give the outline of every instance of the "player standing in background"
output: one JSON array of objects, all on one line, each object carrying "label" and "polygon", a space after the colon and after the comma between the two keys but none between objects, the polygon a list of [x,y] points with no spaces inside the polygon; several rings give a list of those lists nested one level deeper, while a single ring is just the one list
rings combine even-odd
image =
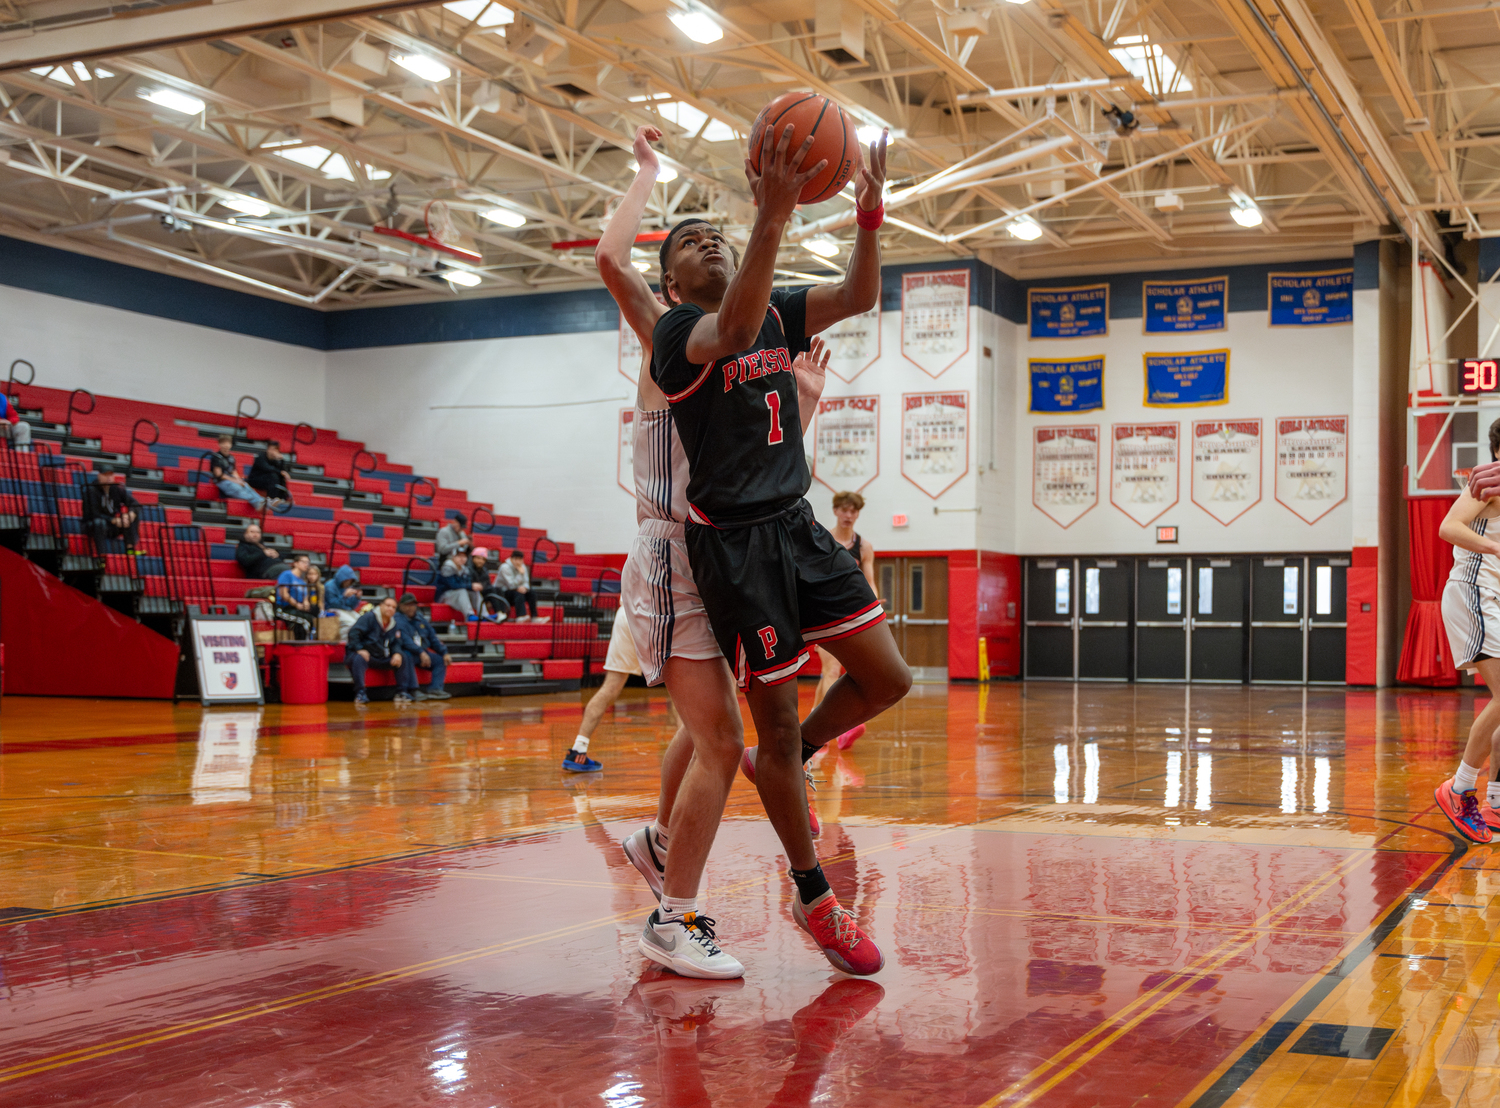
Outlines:
[{"label": "player standing in background", "polygon": [[[769,126],[764,133],[759,174],[745,164],[758,212],[739,266],[722,234],[703,220],[680,221],[661,245],[662,289],[673,306],[655,326],[652,376],[666,396],[689,464],[687,545],[695,578],[721,648],[746,694],[760,743],[747,765],[791,865],[793,915],[838,969],[857,974],[875,973],[884,957],[835,898],[817,860],[809,823],[803,764],[823,745],[902,699],[912,679],[884,622],[884,611],[853,557],[816,522],[805,498],[810,482],[799,421],[791,416],[799,401],[791,358],[807,349],[811,336],[876,304],[881,284],[878,228],[882,220],[886,138],[871,144],[869,164],[857,167],[856,200],[859,228],[843,281],[810,289],[772,289],[778,249],[804,185],[827,165],[822,161],[803,171],[812,136],[793,154],[790,125],[778,140]],[[825,644],[846,669],[820,705],[799,725],[795,677],[809,657],[806,643]]]},{"label": "player standing in background", "polygon": [[[874,571],[874,548],[853,529],[865,504],[861,493],[846,490],[835,493],[831,504],[837,522],[831,532],[833,539],[851,553],[872,589],[878,592]],[[818,705],[843,671],[839,661],[820,645],[818,651],[821,664],[820,679],[814,695],[814,708]],[[847,750],[865,731],[865,724],[860,724],[835,739],[838,750]]]}]

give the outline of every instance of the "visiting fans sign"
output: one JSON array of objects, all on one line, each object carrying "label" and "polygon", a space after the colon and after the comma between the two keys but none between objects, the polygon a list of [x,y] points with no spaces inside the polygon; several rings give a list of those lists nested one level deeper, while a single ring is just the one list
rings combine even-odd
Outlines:
[{"label": "visiting fans sign", "polygon": [[852,381],[879,359],[881,352],[881,310],[878,303],[870,311],[846,318],[824,332],[823,337],[830,352],[828,371],[847,383]]},{"label": "visiting fans sign", "polygon": [[1262,420],[1249,420],[1199,421],[1193,423],[1192,501],[1226,527],[1262,500]]},{"label": "visiting fans sign", "polygon": [[1295,417],[1277,419],[1276,467],[1275,499],[1308,524],[1316,522],[1347,498],[1347,453],[1348,417]]},{"label": "visiting fans sign", "polygon": [[955,364],[969,350],[969,270],[903,274],[901,341],[902,355],[933,377],[937,377]]},{"label": "visiting fans sign", "polygon": [[879,474],[879,397],[873,395],[820,399],[813,432],[814,450],[813,477],[831,489],[860,491]]},{"label": "visiting fans sign", "polygon": [[1111,461],[1111,503],[1142,527],[1147,526],[1177,503],[1179,498],[1179,445],[1180,423],[1160,424],[1117,424],[1113,426]]},{"label": "visiting fans sign", "polygon": [[1055,523],[1066,529],[1098,504],[1099,426],[1093,425],[1072,427],[1038,427],[1034,429],[1033,464],[1033,505]]},{"label": "visiting fans sign", "polygon": [[263,702],[258,663],[250,620],[238,617],[210,616],[195,616],[190,619],[192,641],[196,659],[201,701],[205,705],[220,703]]},{"label": "visiting fans sign", "polygon": [[935,500],[950,488],[968,472],[968,432],[969,394],[965,392],[902,394],[902,475]]}]

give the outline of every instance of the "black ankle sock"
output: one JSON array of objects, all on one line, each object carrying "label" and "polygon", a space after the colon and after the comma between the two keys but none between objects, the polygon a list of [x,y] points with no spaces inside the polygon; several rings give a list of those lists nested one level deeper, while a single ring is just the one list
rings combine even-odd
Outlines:
[{"label": "black ankle sock", "polygon": [[823,748],[820,746],[812,746],[803,741],[801,745],[801,760],[804,765],[816,754]]},{"label": "black ankle sock", "polygon": [[797,887],[799,896],[804,905],[809,905],[831,889],[820,865],[816,865],[811,870],[802,871],[791,869],[789,873]]}]

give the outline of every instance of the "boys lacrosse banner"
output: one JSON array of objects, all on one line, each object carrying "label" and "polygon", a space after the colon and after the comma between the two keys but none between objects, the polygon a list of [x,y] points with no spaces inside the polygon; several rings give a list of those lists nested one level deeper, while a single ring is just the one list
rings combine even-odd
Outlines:
[{"label": "boys lacrosse banner", "polygon": [[831,489],[860,491],[879,474],[879,396],[866,396],[827,398],[819,401],[813,430],[814,450],[813,477]]},{"label": "boys lacrosse banner", "polygon": [[1033,464],[1033,506],[1065,530],[1098,504],[1099,425],[1073,427],[1039,427],[1034,429]]},{"label": "boys lacrosse banner", "polygon": [[939,376],[957,362],[970,349],[969,304],[970,272],[965,270],[903,274],[902,280],[902,309],[901,346],[903,356],[934,378]]}]

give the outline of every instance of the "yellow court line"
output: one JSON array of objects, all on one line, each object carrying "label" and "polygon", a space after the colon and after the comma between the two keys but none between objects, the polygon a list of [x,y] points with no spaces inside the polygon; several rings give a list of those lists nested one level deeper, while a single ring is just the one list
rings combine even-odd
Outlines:
[{"label": "yellow court line", "polygon": [[[170,851],[114,847],[62,842],[41,841],[7,838],[0,838],[0,843],[9,843],[37,847],[52,847],[60,849],[108,852],[120,852],[156,856],[190,858],[202,860],[211,860],[228,864],[256,864],[258,860],[251,858],[241,858]],[[305,867],[310,867],[318,864],[286,861],[287,862],[269,862],[266,864]]]}]

